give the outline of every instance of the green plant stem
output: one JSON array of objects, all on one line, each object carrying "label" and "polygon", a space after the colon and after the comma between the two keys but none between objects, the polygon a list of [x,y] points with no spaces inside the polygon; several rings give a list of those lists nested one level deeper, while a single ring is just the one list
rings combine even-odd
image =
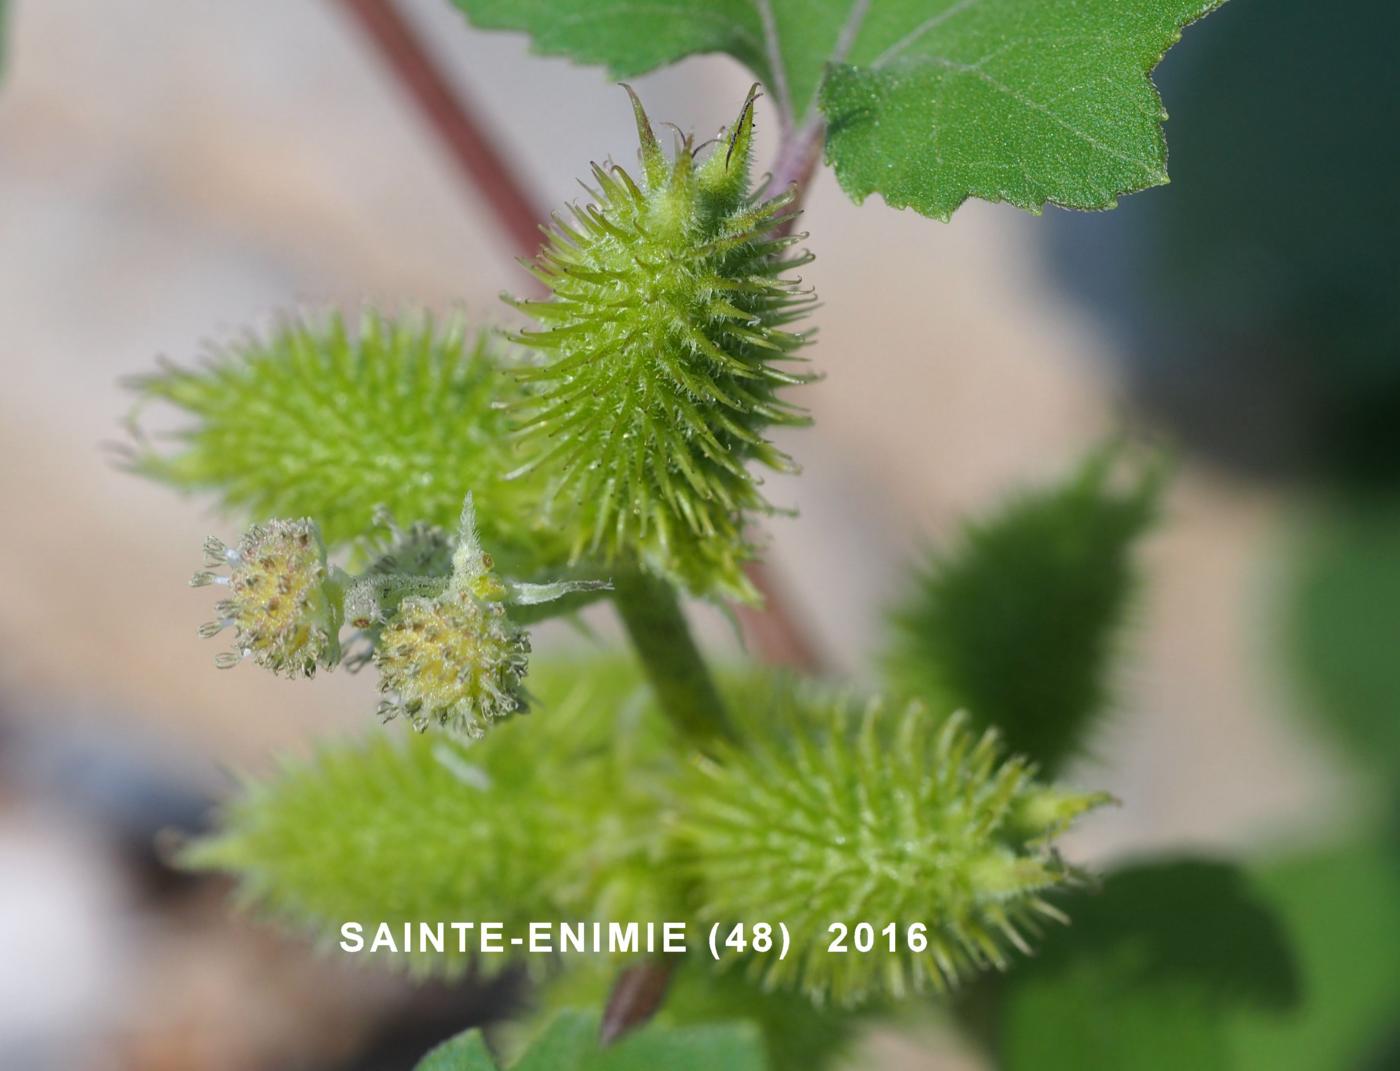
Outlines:
[{"label": "green plant stem", "polygon": [[674,590],[666,582],[636,571],[615,577],[614,603],[663,711],[684,734],[701,745],[733,734],[722,698],[692,636]]}]

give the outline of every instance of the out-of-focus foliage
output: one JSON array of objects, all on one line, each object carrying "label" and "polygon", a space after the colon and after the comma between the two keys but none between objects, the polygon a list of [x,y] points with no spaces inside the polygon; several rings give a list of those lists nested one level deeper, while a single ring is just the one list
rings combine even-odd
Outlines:
[{"label": "out-of-focus foliage", "polygon": [[[1226,1071],[1235,1067],[1226,1028],[1238,1008],[1263,1008],[1274,1014],[1296,1002],[1300,986],[1285,927],[1275,915],[1269,894],[1238,869],[1209,861],[1144,863],[1107,876],[1102,889],[1071,904],[1075,926],[1049,935],[1037,956],[1005,979],[997,1044],[1006,1071],[1181,1071]],[[1343,1065],[1284,1061],[1273,1067],[1326,1067]]]},{"label": "out-of-focus foliage", "polygon": [[1148,75],[1188,24],[1216,7],[1221,0],[1098,0],[1069,4],[1053,0],[764,0],[722,0],[699,6],[686,0],[659,0],[641,6],[626,0],[595,0],[581,7],[575,0],[454,0],[474,23],[484,28],[525,31],[538,51],[607,66],[615,77],[629,77],[701,52],[729,52],[765,83],[782,113],[795,122],[812,118],[819,104],[829,124],[827,156],[844,188],[857,200],[878,192],[890,205],[945,219],[968,197],[1001,200],[1036,212],[1047,202],[1078,208],[1111,208],[1119,195],[1166,182],[1166,149],[1160,126],[1165,112]]},{"label": "out-of-focus foliage", "polygon": [[1241,1005],[1226,1024],[1226,1036],[1238,1071],[1278,1071],[1282,1068],[1356,1068],[1362,1071],[1380,1071],[1397,1066],[1386,1057],[1394,1054],[1400,1020],[1400,880],[1400,858],[1392,846],[1353,844],[1295,856],[1256,868],[1254,885],[1276,914],[1297,963],[1300,998],[1295,1004],[1283,1009]]},{"label": "out-of-focus foliage", "polygon": [[1394,1048],[1400,989],[1400,861],[1392,847],[1354,844],[1253,866],[1246,873],[1215,862],[1148,863],[1108,876],[1101,893],[1070,905],[1076,925],[1047,939],[1039,956],[1004,980],[998,1037],[1006,1069],[1117,1071],[1122,1068],[1276,1071],[1281,1068],[1351,1068],[1379,1071]]},{"label": "out-of-focus foliage", "polygon": [[1138,577],[1132,551],[1157,514],[1162,470],[1150,465],[1136,474],[1125,473],[1115,449],[1095,453],[1067,482],[1020,495],[986,518],[970,524],[952,549],[927,556],[910,584],[912,592],[895,613],[885,666],[895,690],[922,697],[933,709],[966,709],[978,725],[998,727],[1011,750],[1029,756],[1050,773],[1083,748],[1108,700],[1111,662]]},{"label": "out-of-focus foliage", "polygon": [[1063,257],[1053,274],[1093,298],[1097,312],[1119,325],[1125,338],[1119,348],[1140,403],[1177,424],[1182,444],[1244,468],[1297,478],[1322,473],[1393,486],[1400,463],[1400,218],[1392,188],[1400,157],[1388,103],[1396,98],[1395,41],[1400,38],[1400,6],[1389,0],[1352,0],[1345,9],[1306,0],[1230,3],[1191,31],[1188,47],[1172,50],[1157,75],[1171,109],[1171,189],[1131,201],[1112,214],[1051,221]]},{"label": "out-of-focus foliage", "polygon": [[661,1023],[684,1026],[731,1021],[748,1021],[757,1026],[764,1040],[766,1067],[773,1071],[821,1071],[825,1068],[841,1066],[867,1014],[814,1005],[805,995],[790,991],[761,989],[736,972],[715,973],[706,963],[680,971],[668,991],[666,1003],[658,1018]]},{"label": "out-of-focus foliage", "polygon": [[225,348],[197,368],[168,367],[131,381],[142,403],[164,401],[191,418],[166,449],[133,418],[134,441],[127,460],[133,470],[184,490],[216,492],[225,510],[251,520],[310,517],[332,550],[371,534],[379,506],[402,523],[425,522],[453,530],[465,494],[474,493],[484,540],[522,575],[561,555],[539,522],[540,489],[505,477],[518,463],[511,450],[505,406],[520,398],[520,390],[481,335],[471,340],[460,318],[440,326],[424,314],[391,319],[367,311],[353,333],[336,314],[319,319],[285,320],[264,338],[250,336]]},{"label": "out-of-focus foliage", "polygon": [[[763,1039],[767,1071],[820,1071],[842,1067],[858,1032],[876,1009],[857,1011],[814,1005],[806,996],[789,990],[764,990],[735,970],[716,971],[704,952],[677,963],[654,1021],[666,1027],[694,1026],[744,1021],[756,1025]],[[528,1019],[507,1027],[507,1051],[539,1033],[561,1010],[572,1007],[604,1007],[617,977],[603,964],[571,959],[562,972],[539,990],[536,1009]]]},{"label": "out-of-focus foliage", "polygon": [[1296,560],[1283,616],[1290,665],[1295,665],[1311,707],[1348,745],[1364,765],[1380,773],[1383,784],[1393,792],[1400,772],[1400,504],[1374,503],[1342,505],[1312,521],[1295,550]]},{"label": "out-of-focus foliage", "polygon": [[[562,1012],[518,1061],[510,1065],[509,1071],[712,1071],[765,1071],[761,1044],[753,1027],[743,1024],[712,1025],[670,1029],[654,1024],[628,1034],[612,1046],[604,1047],[598,1042],[599,1022],[595,1013]],[[417,1065],[416,1071],[500,1071],[478,1031],[473,1030],[438,1047]]]}]

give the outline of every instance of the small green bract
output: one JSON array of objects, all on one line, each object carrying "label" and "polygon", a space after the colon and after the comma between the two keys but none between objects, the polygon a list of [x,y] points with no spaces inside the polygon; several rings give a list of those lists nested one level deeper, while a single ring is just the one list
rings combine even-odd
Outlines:
[{"label": "small green bract", "polygon": [[700,595],[757,598],[741,567],[751,554],[744,532],[746,514],[770,510],[747,466],[754,461],[779,471],[792,470],[791,460],[764,438],[769,426],[806,423],[802,413],[777,396],[778,388],[811,378],[786,367],[805,338],[784,328],[804,314],[813,297],[786,274],[810,258],[788,252],[799,238],[783,235],[792,196],[765,199],[749,191],[754,94],[752,90],[732,130],[711,144],[707,158],[686,136],[668,162],[638,101],[633,98],[641,151],[641,183],[619,166],[593,166],[593,204],[573,208],[574,226],[558,217],[533,271],[552,290],[548,300],[512,302],[542,325],[516,337],[543,356],[520,375],[532,389],[520,428],[531,457],[522,470],[547,473],[553,506],[572,535],[573,555],[633,560]]}]

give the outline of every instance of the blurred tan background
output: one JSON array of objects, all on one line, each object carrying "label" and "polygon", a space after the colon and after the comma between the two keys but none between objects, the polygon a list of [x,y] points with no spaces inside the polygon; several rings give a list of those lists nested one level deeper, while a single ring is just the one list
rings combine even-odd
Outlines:
[{"label": "blurred tan background", "polygon": [[[482,322],[504,319],[497,292],[523,284],[506,242],[355,28],[331,0],[86,0],[19,0],[12,13],[0,115],[0,724],[28,739],[35,730],[158,756],[193,785],[219,790],[226,766],[251,766],[327,733],[365,729],[370,682],[339,674],[302,686],[252,672],[217,673],[195,631],[209,597],[184,585],[206,533],[230,531],[207,508],[114,471],[102,442],[119,439],[128,400],[117,383],[162,355],[187,363],[213,343],[290,306],[461,305]],[[948,226],[844,198],[828,172],[813,187],[804,224],[818,258],[807,273],[824,300],[814,359],[827,378],[805,394],[818,425],[785,441],[807,472],[773,486],[775,499],[800,506],[800,520],[774,522],[772,555],[782,581],[834,665],[867,674],[880,620],[908,554],[1012,487],[1063,472],[1082,451],[1124,422],[1102,332],[1057,292],[1036,246],[1041,221],[998,205],[968,204]],[[1295,735],[1259,659],[1261,592],[1275,557],[1278,502],[1187,463],[1145,557],[1148,581],[1121,677],[1120,706],[1088,778],[1122,798],[1124,807],[1088,822],[1076,846],[1096,860],[1163,847],[1252,847],[1336,816],[1330,759]],[[345,1022],[403,994],[397,983],[301,961],[260,930],[232,922],[221,939],[190,929],[149,942],[129,927],[128,890],[57,804],[82,771],[58,765],[42,792],[0,794],[0,1039],[29,1038],[32,1067],[158,1066],[160,1048],[140,1046],[177,1022],[186,1046],[168,1067],[311,1066],[256,1063],[309,1021]],[[571,198],[586,162],[610,153],[630,160],[634,139],[625,98],[599,71],[529,56],[522,38],[473,32],[442,0],[403,4],[547,204]],[[727,59],[698,59],[637,82],[652,114],[704,132],[728,120],[749,78]],[[877,1038],[866,1066],[952,1067],[948,1053],[915,1056],[903,1042]],[[305,1015],[261,991],[263,978],[300,971]],[[208,1056],[200,1038],[232,1024],[248,1035],[245,1054]],[[115,1031],[123,1045],[88,1047]],[[760,138],[777,125],[761,111]]]}]

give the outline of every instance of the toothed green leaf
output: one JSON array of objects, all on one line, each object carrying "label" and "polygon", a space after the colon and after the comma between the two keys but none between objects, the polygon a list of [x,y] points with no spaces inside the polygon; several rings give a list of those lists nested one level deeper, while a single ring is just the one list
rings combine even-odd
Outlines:
[{"label": "toothed green leaf", "polygon": [[911,0],[887,5],[875,0],[866,28],[845,62],[832,67],[821,89],[821,104],[829,123],[827,154],[845,191],[858,201],[876,192],[890,205],[945,220],[968,197],[1005,202],[1037,213],[1047,202],[1078,209],[1111,209],[1119,196],[1167,182],[1166,145],[1160,124],[1167,117],[1149,74],[1188,24],[1217,7],[1222,0]]},{"label": "toothed green leaf", "polygon": [[480,27],[528,32],[537,51],[604,65],[617,77],[629,77],[701,52],[727,52],[758,75],[782,112],[801,120],[820,107],[829,125],[827,156],[845,190],[857,201],[878,192],[888,204],[945,220],[968,196],[1003,201],[1038,213],[1046,202],[1082,209],[1110,208],[1119,196],[1166,182],[1165,110],[1148,76],[1185,26],[1217,7],[1222,0],[722,0],[700,5],[684,0],[597,0],[581,6],[574,0],[455,0]]},{"label": "toothed green leaf", "polygon": [[1155,516],[1161,473],[1151,468],[1120,486],[1114,451],[1094,455],[1070,480],[1058,486],[1022,494],[990,516],[969,526],[952,550],[929,556],[911,581],[912,592],[894,614],[885,669],[897,690],[923,698],[936,709],[966,709],[979,725],[996,725],[1012,748],[1052,771],[1083,747],[1106,704],[1110,660],[1137,579],[1132,550]]},{"label": "toothed green leaf", "polygon": [[354,333],[336,316],[283,322],[264,338],[250,336],[222,349],[197,368],[168,367],[131,381],[142,411],[149,402],[167,402],[189,418],[169,446],[134,421],[129,465],[136,471],[188,491],[215,491],[225,509],[259,522],[271,517],[310,517],[332,550],[364,537],[375,528],[375,507],[382,506],[403,523],[425,522],[453,529],[465,494],[474,492],[486,542],[509,562],[524,556],[524,572],[560,555],[538,523],[539,487],[503,479],[519,461],[512,454],[503,406],[521,396],[482,336],[471,341],[460,319],[440,326],[424,315],[388,319],[368,312]]}]

